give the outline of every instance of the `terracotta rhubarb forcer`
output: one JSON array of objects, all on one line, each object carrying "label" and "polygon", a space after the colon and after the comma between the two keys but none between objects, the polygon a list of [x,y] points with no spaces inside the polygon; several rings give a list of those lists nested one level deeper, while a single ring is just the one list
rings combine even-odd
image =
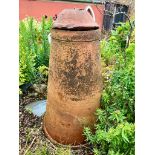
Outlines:
[{"label": "terracotta rhubarb forcer", "polygon": [[96,120],[94,113],[100,105],[100,99],[102,88],[102,84],[101,69],[99,47],[100,34],[98,25],[94,22],[90,14],[86,10],[76,9],[65,9],[59,14],[57,19],[54,24],[51,32],[52,38],[52,44],[51,48],[49,68],[48,87],[47,106],[45,115],[44,120],[44,130],[49,139],[58,143],[64,144],[77,145],[85,143],[85,139],[83,135],[83,130],[84,126],[94,127],[93,126]]}]

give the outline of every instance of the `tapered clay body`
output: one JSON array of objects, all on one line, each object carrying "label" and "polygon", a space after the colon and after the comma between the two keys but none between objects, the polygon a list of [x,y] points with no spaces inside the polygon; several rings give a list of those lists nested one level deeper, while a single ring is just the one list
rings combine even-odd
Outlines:
[{"label": "tapered clay body", "polygon": [[[84,10],[74,9],[70,9],[65,15],[65,11],[60,14],[61,19],[59,22],[59,16],[56,22],[53,29],[51,30],[52,38],[52,43],[50,56],[49,69],[48,85],[47,106],[45,115],[44,120],[44,129],[46,134],[49,138],[54,140],[59,143],[64,144],[78,145],[85,143],[85,139],[83,135],[83,130],[84,126],[88,126],[92,128],[96,120],[94,112],[95,113],[96,109],[100,107],[100,100],[102,88],[101,66],[100,62],[99,41],[100,37],[100,33],[94,21],[92,21],[92,24],[89,28],[88,24],[86,25],[81,25],[76,23],[77,20],[75,14],[81,16],[87,16],[88,20],[92,18],[90,14]],[[73,20],[69,26],[66,20],[70,20],[68,22],[75,19],[75,25]]]}]

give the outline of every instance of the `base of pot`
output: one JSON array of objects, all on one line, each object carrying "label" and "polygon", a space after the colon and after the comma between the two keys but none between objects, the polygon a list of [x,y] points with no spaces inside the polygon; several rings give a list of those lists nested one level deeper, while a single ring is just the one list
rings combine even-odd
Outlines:
[{"label": "base of pot", "polygon": [[45,134],[47,137],[51,142],[52,143],[57,146],[61,147],[66,148],[70,147],[71,149],[76,150],[84,148],[89,148],[89,147],[88,143],[86,143],[79,145],[65,145],[60,143],[55,140],[49,135],[47,130],[46,129],[45,123],[44,122],[45,122],[44,118],[45,120],[45,116],[44,114],[43,120],[43,129],[45,133]]}]

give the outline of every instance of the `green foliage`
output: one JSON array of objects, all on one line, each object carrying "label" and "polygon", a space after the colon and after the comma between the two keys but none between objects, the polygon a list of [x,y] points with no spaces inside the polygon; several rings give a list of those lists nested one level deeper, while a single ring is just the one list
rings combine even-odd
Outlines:
[{"label": "green foliage", "polygon": [[125,121],[126,122],[118,123],[116,127],[112,127],[107,131],[106,131],[103,129],[97,129],[95,135],[91,132],[89,128],[85,128],[85,135],[87,135],[87,140],[91,142],[92,145],[93,143],[94,149],[94,154],[97,155],[104,155],[102,154],[109,155],[117,155],[115,154],[122,155],[133,155],[134,153],[134,128],[135,128],[133,123],[129,123]]},{"label": "green foliage", "polygon": [[22,85],[26,83],[33,83],[37,80],[39,72],[38,68],[42,66],[48,67],[49,59],[50,46],[48,40],[48,34],[50,33],[51,25],[52,27],[52,22],[51,18],[49,19],[42,18],[41,22],[39,22],[36,20],[30,17],[20,21],[19,32],[19,78],[19,85]]},{"label": "green foliage", "polygon": [[102,93],[101,102],[101,109],[98,109],[96,113],[97,117],[97,122],[95,126],[96,131],[94,134],[89,128],[85,128],[84,133],[86,136],[88,142],[94,146],[94,154],[99,155],[134,155],[134,118],[135,88],[134,58],[134,53],[135,43],[134,39],[131,39],[127,48],[127,40],[130,33],[130,28],[129,23],[120,25],[115,31],[112,31],[110,38],[101,42],[101,55],[103,63],[105,64],[104,67],[107,68],[111,66],[110,72],[110,76],[106,74],[102,75],[106,77],[104,77],[105,88]]},{"label": "green foliage", "polygon": [[35,154],[38,155],[50,155],[50,153],[47,148],[48,147],[43,147],[40,149],[36,150]]},{"label": "green foliage", "polygon": [[71,151],[70,147],[65,148],[57,147],[55,154],[56,155],[71,155]]},{"label": "green foliage", "polygon": [[[41,146],[43,147],[39,147],[34,150],[36,151],[32,151],[30,150],[25,154],[28,155],[51,155],[51,154],[47,146],[45,145]],[[52,150],[52,154],[57,155],[71,155],[72,154],[71,151],[70,147],[64,148],[60,147],[56,147],[56,148]]]},{"label": "green foliage", "polygon": [[39,73],[44,76],[47,77],[48,75],[48,67],[47,67],[43,65],[44,66],[39,66],[38,69]]},{"label": "green foliage", "polygon": [[126,59],[126,51],[125,53],[126,45],[126,41],[128,40],[128,36],[130,32],[130,27],[129,23],[124,24],[123,22],[122,25],[118,27],[117,28],[116,30],[112,30],[110,38],[109,37],[108,41],[104,40],[102,40],[101,45],[101,56],[103,60],[106,64],[107,66],[111,64],[114,64],[119,63],[123,65],[125,63],[123,63]]},{"label": "green foliage", "polygon": [[28,151],[26,154],[27,155],[50,155],[50,153],[46,146],[42,146],[41,148],[37,148],[35,151],[35,152]]}]

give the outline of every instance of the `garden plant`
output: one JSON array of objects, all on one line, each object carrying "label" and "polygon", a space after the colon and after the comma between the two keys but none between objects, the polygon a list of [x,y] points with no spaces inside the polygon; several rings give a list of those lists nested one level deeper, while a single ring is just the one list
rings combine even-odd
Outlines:
[{"label": "garden plant", "polygon": [[[135,118],[135,112],[134,108],[135,98],[135,80],[134,57],[135,42],[134,37],[134,30],[131,35],[131,33],[131,28],[129,23],[123,24],[112,31],[111,35],[108,40],[102,40],[101,45],[101,55],[102,57],[103,69],[104,87],[101,99],[101,109],[97,109],[96,115],[98,120],[95,126],[96,130],[94,134],[90,129],[86,127],[84,131],[88,142],[93,145],[93,151],[95,155],[134,155],[134,147],[135,139],[134,135],[135,131],[135,124],[134,126]],[[128,44],[128,38],[130,34],[130,39]]]},{"label": "garden plant", "polygon": [[[42,18],[41,22],[39,22],[33,18],[31,17],[30,17],[20,21],[19,32],[19,81],[19,86],[25,85],[28,84],[40,83],[46,81],[48,73],[49,54],[50,50],[50,45],[47,37],[50,32],[50,31],[52,24],[52,20],[51,18],[47,19],[44,17]],[[20,93],[22,93],[22,90],[20,90]]]}]

